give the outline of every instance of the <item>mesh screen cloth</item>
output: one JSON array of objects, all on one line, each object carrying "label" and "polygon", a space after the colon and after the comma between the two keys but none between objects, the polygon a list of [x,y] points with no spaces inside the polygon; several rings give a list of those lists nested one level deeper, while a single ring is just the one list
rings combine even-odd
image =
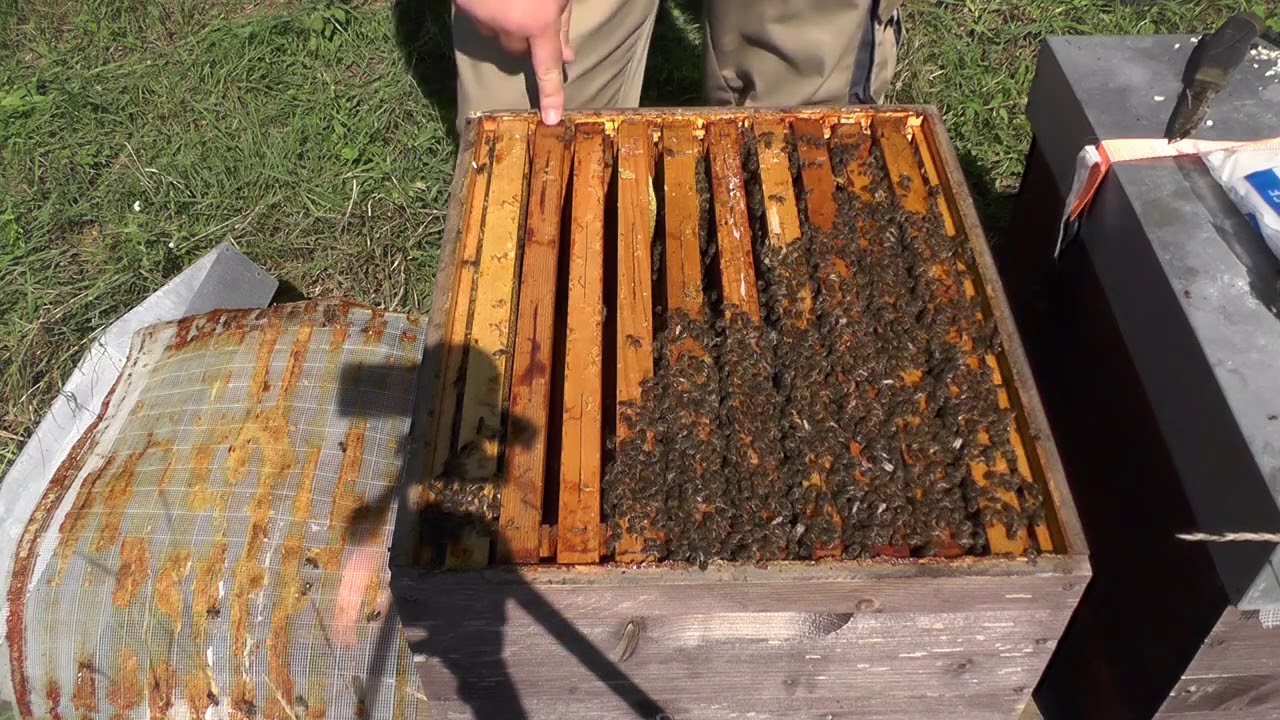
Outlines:
[{"label": "mesh screen cloth", "polygon": [[221,312],[148,328],[138,334],[122,376],[97,423],[60,469],[30,524],[18,552],[8,607],[10,647],[19,711],[33,717],[210,718],[425,718],[429,715],[390,601],[387,558],[425,334],[425,320],[333,302],[305,302],[255,311]]}]

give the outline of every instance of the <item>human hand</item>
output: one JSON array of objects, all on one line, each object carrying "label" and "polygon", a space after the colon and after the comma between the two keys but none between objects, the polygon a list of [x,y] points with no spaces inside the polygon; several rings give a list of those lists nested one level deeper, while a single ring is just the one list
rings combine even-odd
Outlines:
[{"label": "human hand", "polygon": [[563,65],[572,61],[574,53],[569,40],[570,0],[467,0],[456,0],[457,8],[469,14],[475,21],[481,32],[498,38],[503,47],[509,52],[530,54],[536,80],[540,110],[544,124],[554,125],[560,121],[564,107]]}]

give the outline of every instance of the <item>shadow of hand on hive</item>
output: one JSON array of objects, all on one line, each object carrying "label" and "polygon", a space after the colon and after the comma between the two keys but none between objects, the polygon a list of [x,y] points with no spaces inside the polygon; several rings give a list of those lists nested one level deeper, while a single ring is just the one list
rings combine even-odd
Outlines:
[{"label": "shadow of hand on hive", "polygon": [[[496,458],[471,458],[466,462],[445,462],[446,471],[432,486],[438,495],[410,515],[406,500],[423,477],[430,453],[426,440],[434,434],[413,429],[398,444],[401,456],[395,465],[400,482],[385,483],[351,512],[346,543],[357,547],[385,536],[388,521],[396,524],[391,550],[392,588],[409,588],[393,592],[397,617],[384,621],[371,649],[371,665],[362,687],[365,707],[377,707],[375,697],[400,650],[395,633],[402,626],[413,655],[428,658],[416,665],[429,696],[448,698],[452,692],[477,720],[518,720],[529,716],[504,657],[509,609],[514,604],[596,679],[641,718],[664,718],[665,711],[512,566],[465,572],[439,572],[439,562],[465,545],[457,540],[464,529],[473,529],[478,535],[497,538],[493,513],[464,508],[467,498],[478,498],[498,480],[492,473],[475,474],[473,468],[497,467]],[[421,367],[352,363],[341,368],[338,405],[341,416],[369,420],[400,408],[390,399],[413,392],[416,419],[436,403],[435,368],[468,349],[432,345],[425,350]],[[523,417],[505,418],[506,437],[530,441],[535,426]],[[464,372],[495,378],[498,368],[492,359],[479,359],[471,355]],[[523,671],[571,677],[570,668],[533,668],[526,664]],[[431,692],[450,683],[436,674],[442,670],[452,678],[455,688]],[[591,687],[575,687],[565,693],[591,692]],[[466,384],[463,376],[451,387],[460,391]],[[410,582],[396,582],[410,575]]]},{"label": "shadow of hand on hive", "polygon": [[[398,584],[397,600],[412,653],[429,658],[418,667],[431,696],[446,695],[451,689],[477,720],[518,720],[532,716],[524,704],[503,655],[509,612],[520,611],[518,626],[532,630],[512,639],[517,645],[509,655],[520,665],[521,688],[539,693],[537,717],[574,717],[571,707],[596,716],[606,701],[598,696],[611,692],[636,717],[654,719],[669,717],[661,706],[641,688],[550,601],[529,584],[519,569],[507,566],[465,573],[420,574]],[[565,652],[539,654],[538,629],[551,637]],[[594,676],[599,685],[581,679],[574,663]],[[431,674],[442,670],[452,677],[454,687],[450,689],[448,680]]]}]

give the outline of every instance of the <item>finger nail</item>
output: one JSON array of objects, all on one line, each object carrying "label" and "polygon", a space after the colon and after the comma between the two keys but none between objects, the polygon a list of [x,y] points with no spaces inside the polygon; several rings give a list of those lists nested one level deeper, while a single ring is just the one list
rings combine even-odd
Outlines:
[{"label": "finger nail", "polygon": [[561,111],[553,108],[551,109],[543,110],[543,122],[548,125],[554,125],[558,124],[561,118]]}]

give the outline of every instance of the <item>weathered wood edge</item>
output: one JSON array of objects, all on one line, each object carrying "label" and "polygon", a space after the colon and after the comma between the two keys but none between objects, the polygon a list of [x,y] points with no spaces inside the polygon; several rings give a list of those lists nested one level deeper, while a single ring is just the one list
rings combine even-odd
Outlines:
[{"label": "weathered wood edge", "polygon": [[696,319],[704,316],[703,273],[712,271],[703,267],[698,235],[699,211],[696,196],[691,202],[677,191],[682,187],[696,187],[697,161],[703,151],[692,124],[684,122],[661,124],[660,152],[662,156],[664,187],[664,245],[663,274],[666,285],[666,303],[668,312],[683,311]]},{"label": "weathered wood edge", "polygon": [[425,477],[427,459],[431,454],[427,444],[435,434],[434,409],[439,391],[445,349],[441,347],[455,290],[451,283],[439,283],[439,278],[452,278],[456,275],[463,211],[466,201],[466,188],[472,174],[470,165],[478,135],[484,121],[478,118],[465,121],[456,158],[454,174],[450,187],[445,226],[440,243],[437,277],[425,335],[424,352],[417,379],[417,393],[411,422],[409,451],[401,481],[390,549],[390,563],[392,567],[414,565],[420,537],[420,525],[417,506],[418,490]]},{"label": "weathered wood edge", "polygon": [[942,167],[943,186],[958,214],[961,227],[969,241],[994,318],[1003,341],[1004,353],[1012,375],[1010,384],[1016,393],[1032,433],[1025,441],[1034,445],[1067,545],[1060,552],[1069,555],[1087,557],[1088,548],[1071,493],[1066,482],[1065,471],[1044,410],[1041,397],[1030,369],[1030,364],[1016,327],[994,259],[967,185],[958,189],[953,185],[967,182],[954,147],[937,107],[922,106],[915,110],[924,117],[923,129]]},{"label": "weathered wood edge", "polygon": [[870,581],[919,578],[952,578],[1048,576],[1087,577],[1090,573],[1089,561],[1083,555],[1041,556],[1036,560],[983,557],[966,557],[949,560],[931,559],[889,559],[825,561],[786,561],[764,565],[739,565],[723,562],[712,563],[706,570],[678,563],[635,565],[618,564],[580,565],[493,566],[464,573],[414,568],[401,575],[400,581],[411,585],[421,582],[425,588],[450,576],[475,576],[478,581],[552,586],[573,585],[669,585],[743,583],[785,583],[832,581]]},{"label": "weathered wood edge", "polygon": [[[653,244],[658,231],[656,224],[657,188],[654,182],[658,148],[657,139],[652,136],[650,125],[642,121],[620,122],[617,132],[617,207],[617,231],[615,237],[606,237],[604,242],[614,244],[616,281],[614,297],[605,299],[606,308],[612,303],[616,310],[616,337],[603,340],[615,343],[617,363],[614,405],[617,442],[622,443],[632,434],[626,418],[626,405],[639,402],[644,381],[653,375],[655,357],[653,347],[654,324],[653,309]],[[614,554],[619,562],[641,562],[648,556],[643,553],[644,537],[630,533],[624,520]],[[607,537],[601,547],[607,554],[609,542]],[[638,339],[638,346],[633,346],[630,337]],[[647,227],[647,236],[637,235]]]},{"label": "weathered wood edge", "polygon": [[[720,282],[726,316],[734,312],[745,312],[752,322],[758,324],[762,322],[761,309],[757,286],[758,276],[752,250],[752,239],[748,217],[746,181],[741,159],[744,142],[739,125],[719,122],[708,126],[705,142],[705,151],[710,172],[710,199],[715,209],[713,223],[718,249]],[[735,274],[739,282],[733,283]]]},{"label": "weathered wood edge", "polygon": [[[690,120],[697,127],[716,120],[727,119],[740,120],[757,119],[787,120],[800,118],[822,120],[828,123],[843,122],[859,122],[871,115],[892,115],[919,116],[935,106],[919,105],[867,106],[852,105],[820,107],[757,107],[753,108],[735,107],[676,107],[565,111],[562,123],[599,122],[610,123],[633,119],[660,122],[664,120]],[[470,118],[522,119],[537,120],[539,115],[533,111],[503,111],[473,114]]]}]

